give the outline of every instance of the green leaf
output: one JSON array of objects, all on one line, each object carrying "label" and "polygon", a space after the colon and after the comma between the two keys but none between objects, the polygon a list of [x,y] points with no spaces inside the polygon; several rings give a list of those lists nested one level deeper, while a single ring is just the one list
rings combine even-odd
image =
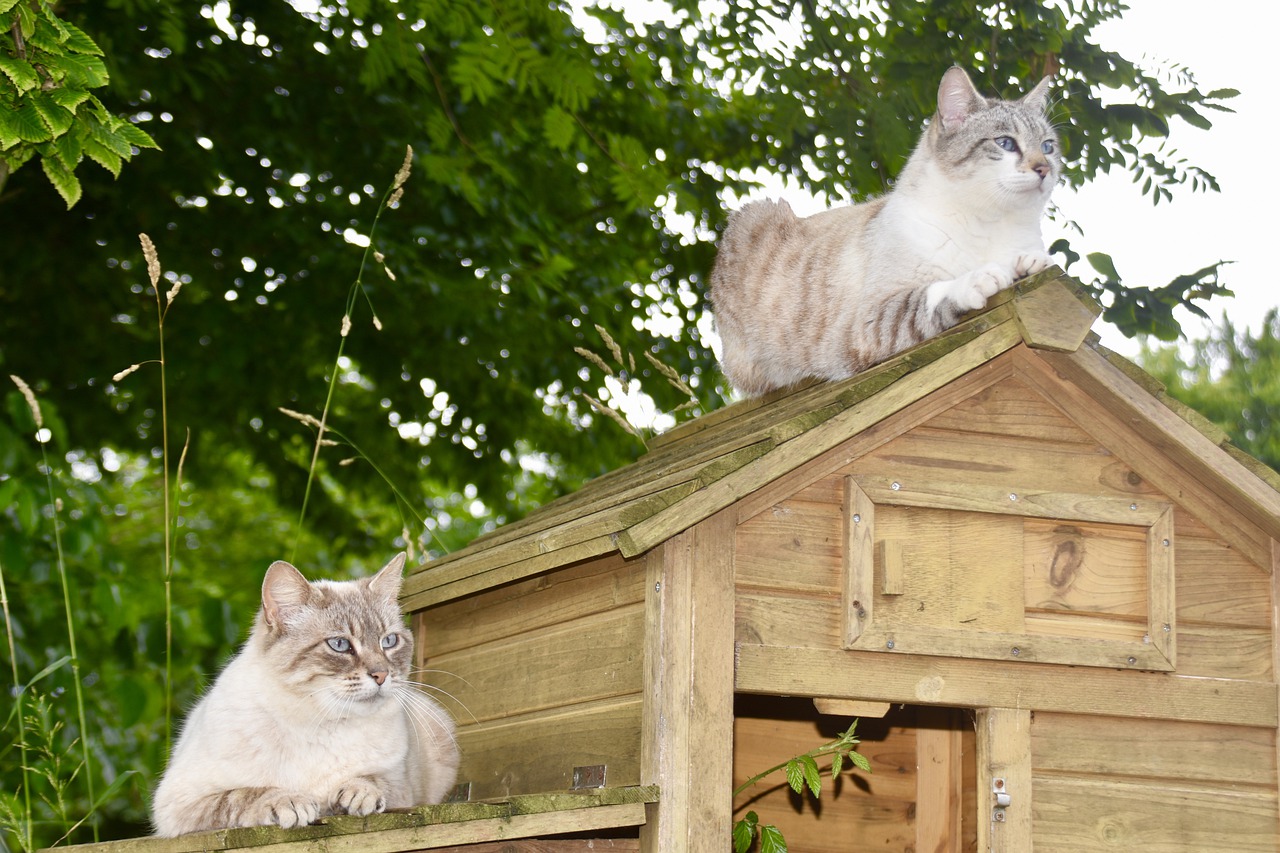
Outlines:
[{"label": "green leaf", "polygon": [[816,762],[812,755],[806,754],[799,757],[800,763],[802,768],[804,780],[815,799],[820,797],[821,787],[820,771]]},{"label": "green leaf", "polygon": [[70,34],[65,23],[56,15],[45,0],[39,0],[38,6],[43,18],[44,22],[56,32],[59,43],[64,42],[69,38]]},{"label": "green leaf", "polygon": [[798,757],[787,762],[785,769],[785,774],[789,785],[797,794],[802,793],[805,782],[804,770]]},{"label": "green leaf", "polygon": [[788,846],[782,833],[775,825],[766,825],[760,829],[760,853],[788,853]]},{"label": "green leaf", "polygon": [[63,20],[63,25],[68,34],[63,45],[66,49],[76,53],[87,54],[98,56],[102,56],[103,52],[94,40],[73,24]]},{"label": "green leaf", "polygon": [[43,157],[41,163],[45,174],[66,203],[69,210],[79,201],[82,191],[80,183],[74,172],[63,165],[55,157]]},{"label": "green leaf", "polygon": [[843,768],[844,754],[837,752],[833,757],[831,768],[831,775],[833,779],[838,776]]},{"label": "green leaf", "polygon": [[868,773],[872,772],[872,768],[868,759],[860,753],[852,750],[848,755],[849,760],[861,770]]},{"label": "green leaf", "polygon": [[0,0],[0,14],[5,14],[11,11],[17,4],[21,0]]},{"label": "green leaf", "polygon": [[124,159],[114,151],[108,148],[92,136],[88,136],[83,141],[83,153],[118,179]]},{"label": "green leaf", "polygon": [[1119,281],[1120,277],[1114,265],[1112,258],[1107,254],[1099,252],[1090,252],[1086,257],[1091,266],[1101,274],[1105,276],[1112,281]]},{"label": "green leaf", "polygon": [[23,141],[33,143],[47,142],[51,139],[52,135],[36,109],[29,101],[25,101],[17,109],[5,112],[3,119],[12,135],[16,136]]},{"label": "green leaf", "polygon": [[73,113],[60,105],[45,93],[38,93],[31,96],[31,103],[39,114],[41,119],[55,137],[65,134],[71,127],[75,121]]},{"label": "green leaf", "polygon": [[0,70],[13,84],[20,95],[40,86],[40,77],[31,64],[23,60],[0,53]]},{"label": "green leaf", "polygon": [[96,56],[77,54],[68,54],[63,56],[51,57],[46,64],[55,77],[61,76],[68,86],[89,89],[105,86],[109,81],[109,74],[103,60]]},{"label": "green leaf", "polygon": [[140,148],[147,148],[158,149],[159,147],[154,141],[152,137],[136,125],[126,121],[114,127],[114,132],[121,138],[131,145]]},{"label": "green leaf", "polygon": [[571,114],[557,106],[553,105],[544,112],[543,119],[543,132],[547,143],[557,150],[565,151],[572,145],[577,133],[577,123]]},{"label": "green leaf", "polygon": [[1233,88],[1220,88],[1208,92],[1204,97],[1207,99],[1221,100],[1234,98],[1240,96],[1240,91]]},{"label": "green leaf", "polygon": [[756,816],[754,812],[749,812],[747,816],[734,824],[732,832],[734,853],[747,853],[754,840],[756,824]]},{"label": "green leaf", "polygon": [[47,93],[47,97],[74,114],[81,105],[92,96],[88,92],[82,89],[70,88],[63,86],[54,89]]}]

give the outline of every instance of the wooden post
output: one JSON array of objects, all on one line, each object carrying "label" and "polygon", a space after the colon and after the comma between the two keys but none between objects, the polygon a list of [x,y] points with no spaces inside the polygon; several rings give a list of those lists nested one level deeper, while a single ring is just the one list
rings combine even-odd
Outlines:
[{"label": "wooden post", "polygon": [[648,820],[640,832],[643,853],[688,853],[728,849],[731,843],[734,661],[734,606],[733,563],[735,520],[731,511],[721,511],[688,531],[671,538],[648,554],[646,604],[647,634],[641,764],[642,783],[660,786],[659,802],[650,806]]},{"label": "wooden post", "polygon": [[917,710],[917,771],[916,850],[925,853],[959,853],[962,849],[962,802],[964,781],[962,771],[961,740],[956,711],[942,708],[923,707]]},{"label": "wooden post", "polygon": [[[984,707],[976,712],[977,738],[977,778],[978,808],[977,823],[978,851],[984,853],[1032,853],[1031,711]],[[1007,805],[998,805],[1000,793],[1007,797]]]}]

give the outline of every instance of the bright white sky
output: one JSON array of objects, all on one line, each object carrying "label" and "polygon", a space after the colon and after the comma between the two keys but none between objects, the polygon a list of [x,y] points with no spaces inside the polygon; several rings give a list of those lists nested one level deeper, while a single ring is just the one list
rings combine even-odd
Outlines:
[{"label": "bright white sky", "polygon": [[[1055,197],[1061,209],[1085,229],[1085,237],[1072,239],[1074,247],[1110,253],[1125,283],[1159,286],[1220,259],[1235,261],[1224,270],[1223,282],[1237,294],[1233,299],[1214,298],[1206,308],[1216,322],[1225,313],[1235,323],[1257,329],[1266,311],[1280,304],[1276,262],[1268,254],[1280,241],[1280,216],[1270,153],[1280,136],[1280,98],[1275,85],[1274,38],[1280,27],[1280,3],[1273,0],[1217,0],[1212,5],[1195,0],[1130,0],[1131,9],[1123,18],[1096,31],[1096,43],[1132,59],[1147,55],[1186,65],[1196,74],[1199,89],[1237,88],[1242,94],[1228,103],[1236,114],[1209,113],[1215,127],[1207,132],[1177,122],[1169,141],[1190,161],[1217,177],[1222,193],[1175,193],[1173,202],[1154,207],[1125,176],[1109,176],[1094,182],[1075,195],[1061,190]],[[1101,321],[1094,326],[1107,346],[1131,355],[1137,346]],[[1205,325],[1188,313],[1178,316],[1189,337],[1203,337]]]}]

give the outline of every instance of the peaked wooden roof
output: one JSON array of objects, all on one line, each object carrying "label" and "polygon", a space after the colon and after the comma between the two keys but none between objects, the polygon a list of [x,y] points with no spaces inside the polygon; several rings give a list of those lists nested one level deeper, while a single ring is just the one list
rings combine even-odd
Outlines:
[{"label": "peaked wooden roof", "polygon": [[613,551],[632,558],[692,526],[1020,344],[1041,352],[1061,379],[1078,388],[1129,426],[1138,428],[1162,453],[1272,538],[1280,539],[1280,476],[1230,444],[1223,430],[1169,396],[1154,378],[1099,344],[1089,330],[1101,309],[1074,279],[1054,267],[993,298],[987,309],[941,335],[843,382],[815,382],[731,405],[676,427],[651,442],[649,451],[636,462],[616,470],[449,555],[416,568],[404,584],[403,603],[409,611]]}]

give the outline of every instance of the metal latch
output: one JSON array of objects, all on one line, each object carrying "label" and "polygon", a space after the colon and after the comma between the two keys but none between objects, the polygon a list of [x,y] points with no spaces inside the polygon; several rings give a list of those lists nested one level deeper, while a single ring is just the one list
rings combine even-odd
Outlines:
[{"label": "metal latch", "polygon": [[607,769],[607,765],[589,765],[587,766],[574,766],[572,774],[572,790],[579,790],[601,788],[605,787]]},{"label": "metal latch", "polygon": [[1011,797],[1007,790],[1005,779],[1000,777],[995,777],[992,782],[993,804],[993,819],[997,822],[1004,822],[1006,819],[1005,809],[1011,804]]}]

